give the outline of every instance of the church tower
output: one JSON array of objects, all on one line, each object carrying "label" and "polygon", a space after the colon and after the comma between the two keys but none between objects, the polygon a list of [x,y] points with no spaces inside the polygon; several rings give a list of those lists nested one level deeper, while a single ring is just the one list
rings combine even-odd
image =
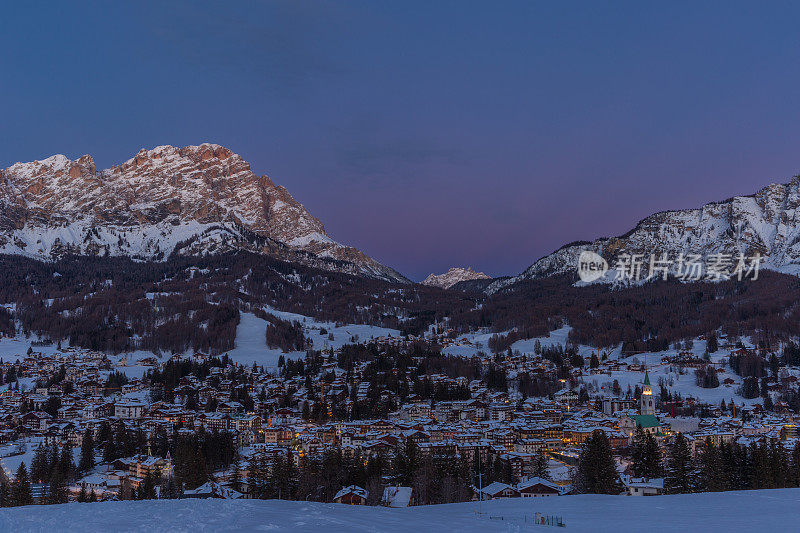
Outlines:
[{"label": "church tower", "polygon": [[655,405],[648,373],[646,370],[642,391],[640,398],[640,415],[655,415]]}]

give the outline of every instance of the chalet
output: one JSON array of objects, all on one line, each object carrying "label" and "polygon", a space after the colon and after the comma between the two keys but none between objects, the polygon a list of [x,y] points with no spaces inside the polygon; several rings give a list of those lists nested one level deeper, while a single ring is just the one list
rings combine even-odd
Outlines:
[{"label": "chalet", "polygon": [[364,489],[355,485],[351,485],[340,490],[334,497],[334,502],[336,503],[352,505],[365,505],[369,493]]},{"label": "chalet", "polygon": [[82,488],[88,493],[94,492],[98,499],[105,499],[106,495],[112,495],[118,493],[121,486],[120,480],[115,477],[111,476],[96,474],[92,474],[84,477],[77,481],[76,485]]},{"label": "chalet", "polygon": [[651,496],[663,494],[663,487],[664,479],[662,478],[655,479],[641,478],[631,478],[625,485],[627,494],[631,496]]},{"label": "chalet", "polygon": [[411,429],[403,432],[403,436],[407,439],[415,443],[426,442],[430,441],[430,435],[424,432],[419,430]]},{"label": "chalet", "polygon": [[426,403],[416,403],[405,407],[401,413],[404,419],[410,420],[431,419],[431,411],[430,404]]},{"label": "chalet", "polygon": [[536,453],[547,449],[547,442],[543,439],[519,439],[514,445],[515,452],[516,451],[527,453]]},{"label": "chalet", "polygon": [[45,412],[39,411],[35,411],[24,414],[21,419],[23,426],[34,431],[46,431],[49,426],[52,419],[51,415]]},{"label": "chalet", "polygon": [[172,467],[171,458],[168,452],[166,458],[139,455],[127,458],[116,459],[113,463],[113,467],[118,470],[127,471],[129,475],[138,478],[143,479],[149,474],[159,477],[170,475]]},{"label": "chalet", "polygon": [[558,496],[562,494],[559,486],[548,480],[538,477],[532,477],[515,485],[521,497],[537,497]]},{"label": "chalet", "polygon": [[520,493],[514,486],[499,482],[494,482],[481,489],[475,489],[475,495],[474,499],[491,500],[491,499],[515,497],[520,497]]},{"label": "chalet", "polygon": [[281,408],[273,412],[269,420],[269,425],[282,425],[286,424],[296,417],[295,413],[291,409],[285,408]]},{"label": "chalet", "polygon": [[226,413],[230,414],[242,412],[244,409],[241,403],[234,401],[226,401],[219,404],[217,411],[221,413]]},{"label": "chalet", "polygon": [[457,445],[454,441],[446,440],[447,441],[431,442],[426,443],[422,442],[417,445],[420,452],[423,455],[438,457],[451,457],[457,452]]},{"label": "chalet", "polygon": [[567,389],[563,389],[556,392],[553,396],[554,400],[559,404],[564,405],[573,405],[577,403],[578,399],[578,395],[573,390]]},{"label": "chalet", "polygon": [[115,405],[110,402],[102,402],[100,403],[91,403],[87,404],[84,410],[84,418],[91,419],[100,418],[112,415],[115,411]]}]

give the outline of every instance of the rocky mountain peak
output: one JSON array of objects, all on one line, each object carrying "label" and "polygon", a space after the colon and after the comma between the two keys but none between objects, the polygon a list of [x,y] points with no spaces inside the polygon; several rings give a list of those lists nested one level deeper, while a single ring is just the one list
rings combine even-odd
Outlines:
[{"label": "rocky mountain peak", "polygon": [[447,289],[460,282],[465,281],[479,279],[489,279],[489,276],[481,272],[476,272],[470,267],[465,268],[461,267],[455,267],[449,269],[446,273],[438,275],[430,274],[426,279],[421,282],[424,285],[438,287]]},{"label": "rocky mountain peak", "polygon": [[[338,243],[327,234],[322,223],[315,217],[284,188],[275,184],[267,177],[254,174],[248,162],[228,148],[215,144],[206,143],[182,148],[167,145],[140,150],[133,158],[98,172],[91,156],[85,155],[73,161],[63,155],[55,155],[40,161],[14,164],[0,173],[0,252],[20,254],[49,259],[68,253],[95,255],[128,255],[139,258],[162,259],[173,253],[186,254],[214,253],[236,249],[263,251],[268,241],[271,253],[279,245],[308,254],[347,271],[397,281],[407,281],[391,269],[379,264],[358,250]],[[333,262],[348,263],[338,267]]]},{"label": "rocky mountain peak", "polygon": [[639,255],[647,259],[652,255],[659,258],[665,255],[669,259],[692,256],[705,260],[717,254],[733,257],[743,255],[749,257],[759,254],[763,259],[762,268],[793,274],[800,274],[800,176],[794,176],[786,184],[773,183],[750,195],[733,197],[726,200],[706,204],[699,208],[655,213],[640,221],[632,230],[620,236],[567,245],[538,260],[518,276],[493,283],[486,290],[493,292],[519,281],[561,274],[577,274],[577,259],[583,250],[595,252],[613,266],[621,256]]}]

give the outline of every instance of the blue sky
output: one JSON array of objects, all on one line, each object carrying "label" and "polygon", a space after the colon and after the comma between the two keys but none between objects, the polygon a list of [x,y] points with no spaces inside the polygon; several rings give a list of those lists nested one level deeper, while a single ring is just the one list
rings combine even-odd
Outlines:
[{"label": "blue sky", "polygon": [[800,60],[799,5],[790,3],[688,2],[661,3],[408,1],[320,2],[298,0],[274,2],[28,2],[5,6],[0,26],[0,167],[61,152],[73,158],[90,152],[101,169],[125,160],[144,147],[217,142],[250,160],[253,170],[283,185],[325,223],[330,234],[416,279],[455,265],[471,266],[493,275],[513,274],[568,241],[622,233],[653,211],[698,206],[705,202],[753,192],[771,182],[786,180],[799,170]]}]

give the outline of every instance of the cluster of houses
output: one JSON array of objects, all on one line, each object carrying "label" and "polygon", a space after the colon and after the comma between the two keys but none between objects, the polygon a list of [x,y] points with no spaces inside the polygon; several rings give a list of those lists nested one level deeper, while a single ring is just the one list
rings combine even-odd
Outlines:
[{"label": "cluster of houses", "polygon": [[[707,439],[718,442],[746,439],[784,442],[797,437],[796,419],[792,414],[753,413],[746,424],[740,417],[720,415],[701,419],[668,418],[657,411],[648,375],[645,371],[639,399],[608,395],[580,402],[578,393],[566,387],[549,398],[521,398],[517,393],[491,391],[483,381],[437,375],[429,376],[437,385],[468,387],[470,400],[430,402],[411,396],[385,419],[314,422],[303,416],[303,406],[320,397],[348,402],[347,386],[359,397],[365,398],[370,384],[361,381],[358,367],[352,374],[351,383],[345,383],[344,372],[336,367],[333,351],[313,385],[313,396],[302,378],[283,379],[250,367],[240,370],[250,374],[246,385],[235,385],[224,378],[226,369],[215,367],[207,380],[187,375],[174,390],[174,402],[154,401],[146,379],[134,379],[110,392],[104,384],[110,371],[123,369],[127,361],[112,363],[107,356],[93,351],[68,348],[47,355],[31,350],[17,361],[0,363],[0,369],[7,375],[11,364],[30,386],[8,383],[0,388],[0,474],[8,478],[22,455],[29,458],[33,443],[78,448],[89,432],[96,437],[103,421],[121,421],[131,430],[142,430],[147,436],[161,430],[169,436],[178,431],[216,430],[232,432],[244,461],[256,454],[269,458],[292,456],[296,461],[335,447],[349,457],[392,456],[412,441],[422,455],[454,456],[503,464],[519,482],[514,484],[494,483],[475,489],[475,499],[554,496],[569,493],[570,471],[584,442],[596,431],[604,432],[615,450],[627,449],[638,427],[654,435],[662,444],[678,432],[685,434],[693,447]],[[74,489],[94,490],[99,497],[115,498],[123,486],[137,487],[150,473],[168,477],[172,470],[171,458],[143,455],[103,464],[78,482]],[[231,486],[231,472],[217,472],[211,482],[185,493],[186,497],[248,498],[247,490]],[[379,500],[394,506],[413,504],[413,495],[408,487],[389,487]],[[527,371],[553,372],[552,364],[543,358],[512,358],[505,362],[512,368],[522,365]],[[658,481],[628,479],[627,488],[631,495],[659,494]],[[335,500],[343,503],[364,504],[369,496],[361,487],[344,487]],[[549,479],[536,477],[539,454],[545,454],[550,470]],[[236,398],[241,386],[254,402],[249,412]],[[47,383],[60,371],[64,379],[49,387],[36,387],[33,383]],[[136,364],[157,367],[165,362],[150,357]],[[323,382],[320,376],[334,372],[335,379]],[[58,398],[58,409],[49,409],[51,398]],[[196,406],[188,407],[188,398],[196,398]]]}]

